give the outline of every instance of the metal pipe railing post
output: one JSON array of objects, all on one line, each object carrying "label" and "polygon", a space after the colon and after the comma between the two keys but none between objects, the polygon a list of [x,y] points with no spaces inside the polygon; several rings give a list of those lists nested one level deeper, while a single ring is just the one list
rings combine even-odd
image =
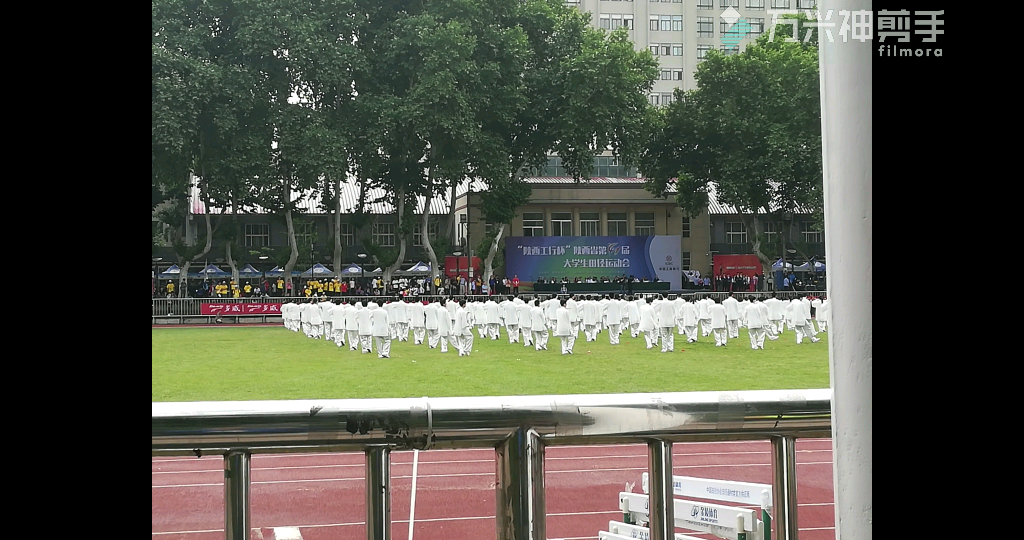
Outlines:
[{"label": "metal pipe railing post", "polygon": [[250,466],[251,454],[247,451],[229,451],[224,458],[225,514],[225,536],[227,540],[250,540]]},{"label": "metal pipe railing post", "polygon": [[366,528],[368,540],[391,540],[391,514],[390,447],[381,445],[373,445],[365,448],[366,464]]},{"label": "metal pipe railing post", "polygon": [[798,540],[797,515],[797,496],[795,448],[795,438],[788,436],[772,437],[772,462],[775,515],[774,520],[777,530],[775,540]]},{"label": "metal pipe railing post", "polygon": [[672,453],[672,442],[660,440],[652,440],[648,443],[649,471],[650,484],[649,495],[649,522],[650,540],[674,540],[675,536],[673,476]]},{"label": "metal pipe railing post", "polygon": [[496,523],[498,540],[546,540],[546,519],[544,481],[544,446],[539,434],[534,429],[520,428],[496,447]]}]

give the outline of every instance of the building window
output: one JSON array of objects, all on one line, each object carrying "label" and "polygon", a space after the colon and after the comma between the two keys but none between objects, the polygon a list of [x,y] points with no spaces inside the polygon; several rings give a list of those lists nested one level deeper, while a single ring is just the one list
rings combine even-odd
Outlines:
[{"label": "building window", "polygon": [[551,236],[572,236],[572,212],[556,212],[551,214]]},{"label": "building window", "polygon": [[661,79],[664,80],[671,80],[672,76],[672,71],[668,69],[665,69],[661,70]]},{"label": "building window", "polygon": [[545,236],[544,231],[544,216],[542,212],[535,213],[523,213],[523,237],[530,237]]},{"label": "building window", "polygon": [[797,8],[801,10],[813,10],[815,4],[814,0],[797,0]]},{"label": "building window", "polygon": [[297,245],[308,245],[312,244],[315,231],[315,224],[311,222],[300,222],[296,221],[294,224],[295,237]]},{"label": "building window", "polygon": [[624,213],[608,213],[607,217],[608,223],[608,236],[628,236],[628,227],[627,214],[623,212]]},{"label": "building window", "polygon": [[800,232],[804,243],[823,243],[823,233],[814,229],[814,222],[804,221],[800,223]]},{"label": "building window", "polygon": [[681,15],[672,16],[672,31],[683,31],[683,23]]},{"label": "building window", "polygon": [[661,105],[660,104],[660,95],[658,94],[650,94],[649,99],[651,104],[655,106]]},{"label": "building window", "polygon": [[649,25],[649,30],[654,31],[658,31],[659,29],[659,21],[658,16],[650,16]]},{"label": "building window", "polygon": [[714,9],[714,4],[713,0],[698,0],[697,5],[697,9]]},{"label": "building window", "polygon": [[673,70],[673,80],[682,80],[683,70]]},{"label": "building window", "polygon": [[691,225],[689,216],[682,216],[682,221],[681,236],[684,238],[689,238],[691,233]]},{"label": "building window", "polygon": [[580,212],[580,236],[600,236],[600,216],[599,212]]},{"label": "building window", "polygon": [[269,224],[246,224],[245,226],[244,245],[248,247],[265,247],[270,245],[269,238]]},{"label": "building window", "polygon": [[600,28],[602,29],[611,30],[611,20],[609,14],[600,14]]},{"label": "building window", "polygon": [[343,245],[348,246],[354,245],[354,228],[351,224],[347,223],[341,223],[340,228],[341,240]]},{"label": "building window", "polygon": [[699,62],[705,59],[708,52],[712,50],[713,47],[710,45],[697,45],[697,58]]},{"label": "building window", "polygon": [[790,0],[771,0],[771,5],[772,9],[789,9],[790,5]]},{"label": "building window", "polygon": [[395,223],[374,223],[372,229],[372,241],[378,245],[388,247],[395,246]]},{"label": "building window", "polygon": [[765,8],[764,0],[746,0],[746,8],[753,10],[764,10]]},{"label": "building window", "polygon": [[725,45],[720,45],[720,52],[727,56],[735,54],[739,52],[739,46],[734,47],[730,47]]},{"label": "building window", "polygon": [[720,0],[720,8],[724,9],[730,7],[739,8],[739,0]]},{"label": "building window", "polygon": [[682,270],[686,271],[690,270],[691,262],[691,252],[682,252]]},{"label": "building window", "polygon": [[675,56],[682,56],[683,54],[683,46],[680,44],[676,44],[672,45],[672,55]]},{"label": "building window", "polygon": [[660,18],[660,31],[672,31],[672,17],[669,15],[661,15]]},{"label": "building window", "polygon": [[697,37],[714,37],[713,26],[713,19],[710,17],[698,17],[697,24],[697,30],[698,34]]},{"label": "building window", "polygon": [[669,56],[671,53],[671,47],[673,47],[669,44],[662,44],[660,47],[660,52],[661,56]]},{"label": "building window", "polygon": [[635,236],[651,236],[655,235],[655,216],[653,212],[648,213],[635,213]]},{"label": "building window", "polygon": [[[623,15],[623,24],[627,29],[632,30],[634,29],[634,19],[633,15]],[[633,0],[628,0],[631,1]]]},{"label": "building window", "polygon": [[781,242],[781,225],[770,221],[765,224],[765,242],[770,245],[775,245]]},{"label": "building window", "polygon": [[747,234],[745,226],[742,222],[726,222],[726,239],[728,244],[747,244]]},{"label": "building window", "polygon": [[658,56],[659,52],[660,49],[658,44],[650,44],[649,48],[653,56]]},{"label": "building window", "polygon": [[662,105],[667,105],[673,102],[674,101],[672,93],[662,93],[661,96],[661,101]]},{"label": "building window", "polygon": [[[422,224],[417,222],[414,226],[413,238],[414,242],[414,246],[424,246],[422,235]],[[439,230],[439,224],[437,220],[433,220],[428,223],[429,238],[432,242],[437,238]]]},{"label": "building window", "polygon": [[750,35],[755,36],[761,36],[764,32],[764,18],[750,18],[749,22],[751,26]]}]

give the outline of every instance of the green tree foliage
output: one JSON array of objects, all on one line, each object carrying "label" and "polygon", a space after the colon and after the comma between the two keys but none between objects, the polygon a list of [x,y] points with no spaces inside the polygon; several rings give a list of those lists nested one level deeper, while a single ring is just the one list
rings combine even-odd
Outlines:
[{"label": "green tree foliage", "polygon": [[822,204],[821,139],[818,57],[815,36],[808,43],[786,42],[785,27],[776,31],[773,41],[765,34],[741,53],[727,56],[712,50],[695,72],[696,89],[686,92],[676,90],[676,100],[660,112],[654,136],[641,161],[640,169],[647,178],[647,189],[657,196],[666,196],[673,183],[677,189],[676,203],[692,216],[699,215],[707,206],[709,189],[715,189],[719,202],[739,208],[753,239],[754,251],[767,269],[772,262],[760,248],[765,217],[780,222],[781,214],[801,207],[820,208]]}]

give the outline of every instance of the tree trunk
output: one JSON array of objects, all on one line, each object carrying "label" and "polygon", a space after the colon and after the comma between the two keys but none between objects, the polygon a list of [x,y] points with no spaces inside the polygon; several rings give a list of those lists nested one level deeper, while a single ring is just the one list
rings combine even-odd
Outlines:
[{"label": "tree trunk", "polygon": [[447,236],[454,245],[456,238],[455,236],[456,226],[455,217],[457,186],[459,182],[453,179],[450,188],[448,222],[446,228],[447,232]]},{"label": "tree trunk", "polygon": [[[286,281],[286,292],[287,290],[287,283],[292,281],[292,271],[298,259],[298,252],[293,221],[291,211],[291,193],[288,185],[284,185],[285,217],[289,245],[291,250],[289,259],[286,264],[284,270],[284,277]],[[292,282],[291,295],[294,295],[297,291],[298,286]]]},{"label": "tree trunk", "polygon": [[[190,257],[184,258],[179,264],[179,268],[183,265],[187,267],[192,261],[205,256],[211,249],[213,235],[216,229],[211,225],[209,197],[204,195],[203,199],[204,205],[204,220],[206,228],[206,237],[204,249],[200,252]],[[183,270],[180,276],[178,293],[178,297],[182,298],[187,296],[187,271]],[[191,212],[189,208],[186,212],[186,221]],[[190,196],[188,204],[191,204]]]},{"label": "tree trunk", "polygon": [[385,288],[389,288],[393,272],[399,269],[405,258],[406,246],[406,235],[402,233],[402,227],[404,215],[406,188],[401,188],[397,194],[398,199],[397,204],[398,218],[396,226],[396,233],[399,237],[399,252],[396,260],[390,265],[383,269]]},{"label": "tree trunk", "polygon": [[235,284],[240,286],[240,283],[238,275],[238,270],[237,266],[234,261],[232,255],[232,243],[229,239],[225,245],[225,257],[231,271],[231,279]]},{"label": "tree trunk", "polygon": [[[436,156],[436,151],[433,145],[431,145],[430,155],[431,165],[428,173],[427,192],[423,209],[421,227],[421,233],[422,241],[430,263],[430,287],[433,288],[434,279],[438,276],[438,259],[429,237],[429,230],[430,204],[432,199],[435,174],[434,160]],[[452,199],[449,211],[450,214],[455,205]],[[450,234],[448,238],[453,238]]]},{"label": "tree trunk", "polygon": [[492,264],[498,248],[506,224],[500,224],[487,256],[484,262],[484,275],[482,281],[483,282],[488,284],[492,273]]},{"label": "tree trunk", "polygon": [[339,181],[336,201],[333,228],[334,226],[334,241],[333,270],[336,277],[341,278],[340,272],[342,268],[343,248],[342,241],[340,235],[341,201],[341,186]]},{"label": "tree trunk", "polygon": [[754,238],[752,250],[759,260],[762,266],[762,275],[766,276],[766,280],[771,274],[771,267],[773,262],[760,250],[761,242],[761,233],[758,215],[755,213],[752,217],[746,220],[753,227],[748,227],[754,230]]}]

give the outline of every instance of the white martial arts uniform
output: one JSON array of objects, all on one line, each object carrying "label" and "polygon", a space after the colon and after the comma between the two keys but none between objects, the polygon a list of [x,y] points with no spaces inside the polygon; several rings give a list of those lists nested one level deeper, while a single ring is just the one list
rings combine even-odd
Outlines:
[{"label": "white martial arts uniform", "polygon": [[546,350],[548,333],[547,323],[543,308],[539,306],[535,306],[531,308],[531,326],[535,348],[537,350]]},{"label": "white martial arts uniform", "polygon": [[439,340],[439,318],[447,317],[447,311],[441,312],[443,309],[437,303],[424,306],[425,327],[427,336],[428,347],[432,349],[437,347]]},{"label": "white martial arts uniform", "polygon": [[469,309],[463,309],[460,305],[460,309],[456,313],[456,317],[455,330],[459,338],[459,356],[470,356],[474,337],[472,332],[474,323],[473,314]]},{"label": "white martial arts uniform", "polygon": [[656,324],[654,311],[652,303],[646,303],[638,309],[640,318],[639,327],[639,331],[644,332],[647,345],[647,349],[652,349],[657,342],[656,334],[658,331]]},{"label": "white martial arts uniform", "polygon": [[347,333],[349,348],[352,351],[357,350],[359,342],[359,331],[358,313],[361,309],[355,305],[348,305],[346,308],[346,324],[345,328]]},{"label": "white martial arts uniform", "polygon": [[440,351],[445,354],[448,349],[449,340],[458,351],[458,341],[456,337],[452,332],[452,323],[449,318],[447,309],[438,305],[437,310],[438,335],[440,346]]},{"label": "white martial arts uniform", "polygon": [[738,338],[739,332],[740,319],[741,317],[739,303],[735,298],[730,296],[722,301],[722,305],[725,309],[726,313],[728,334],[729,339],[734,339]]},{"label": "white martial arts uniform", "polygon": [[709,315],[711,319],[711,328],[715,338],[716,346],[726,346],[728,339],[727,321],[725,308],[722,304],[716,303],[709,308]]},{"label": "white martial arts uniform", "polygon": [[575,339],[575,335],[572,331],[572,327],[570,317],[570,311],[567,307],[563,306],[556,309],[556,322],[555,335],[561,338],[561,350],[563,355],[568,354],[572,354]]},{"label": "white martial arts uniform", "polygon": [[371,316],[371,312],[374,308],[375,304],[371,303],[359,310],[357,314],[359,339],[362,353],[370,353],[372,350],[372,341],[373,329]]},{"label": "white martial arts uniform", "polygon": [[500,338],[501,314],[501,307],[493,300],[489,299],[484,303],[484,307],[486,319],[486,335],[492,340],[497,340]]},{"label": "white martial arts uniform", "polygon": [[744,314],[752,349],[763,349],[765,334],[764,326],[768,323],[764,318],[759,306],[752,304],[746,307]]},{"label": "white martial arts uniform", "polygon": [[390,323],[387,312],[383,308],[379,307],[370,312],[372,329],[372,333],[375,342],[378,358],[389,358],[392,332],[390,327]]},{"label": "white martial arts uniform", "polygon": [[622,332],[622,321],[625,315],[628,323],[628,317],[623,308],[623,302],[611,300],[604,306],[604,314],[607,321],[608,327],[610,344],[615,345],[619,344],[619,338]]}]

